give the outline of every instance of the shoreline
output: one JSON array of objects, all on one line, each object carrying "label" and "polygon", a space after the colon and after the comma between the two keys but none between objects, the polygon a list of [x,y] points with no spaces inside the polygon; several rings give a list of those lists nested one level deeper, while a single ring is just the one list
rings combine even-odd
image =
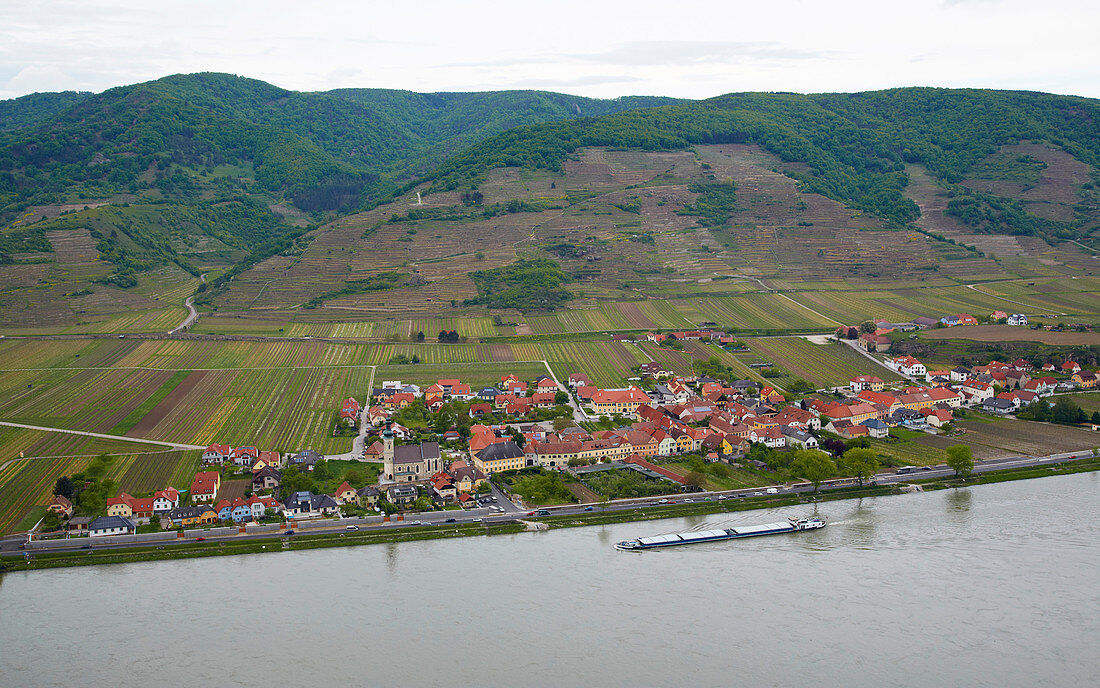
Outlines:
[{"label": "shoreline", "polygon": [[[0,556],[0,573],[30,571],[67,567],[104,565],[243,554],[261,554],[332,547],[359,546],[421,540],[511,534],[528,531],[526,524],[516,520],[490,524],[464,523],[384,530],[365,530],[345,533],[281,535],[239,542],[191,542],[120,548],[107,548],[76,552],[36,552],[28,557],[26,552]],[[815,493],[781,494],[736,500],[684,503],[656,508],[639,507],[634,509],[539,517],[531,519],[549,529],[592,526],[628,522],[638,522],[716,513],[728,513],[859,498],[907,494],[906,485],[917,485],[922,492],[1096,471],[1100,470],[1100,458],[1091,458],[1044,466],[1012,468],[987,472],[967,478],[928,478],[888,485],[838,488]]]}]

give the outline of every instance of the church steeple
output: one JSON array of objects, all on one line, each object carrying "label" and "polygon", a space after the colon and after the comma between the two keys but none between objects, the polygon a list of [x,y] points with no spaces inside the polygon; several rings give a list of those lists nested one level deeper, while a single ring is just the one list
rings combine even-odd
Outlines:
[{"label": "church steeple", "polygon": [[383,455],[384,465],[383,474],[386,480],[394,480],[394,434],[392,428],[392,421],[387,420],[385,429],[382,433],[383,447]]}]

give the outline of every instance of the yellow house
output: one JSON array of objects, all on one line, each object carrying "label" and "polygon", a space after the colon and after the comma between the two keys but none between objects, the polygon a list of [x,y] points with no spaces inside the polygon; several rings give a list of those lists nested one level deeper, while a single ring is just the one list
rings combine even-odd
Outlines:
[{"label": "yellow house", "polygon": [[1077,383],[1082,389],[1091,389],[1096,387],[1097,383],[1097,378],[1096,374],[1090,371],[1080,371],[1072,375],[1071,380]]},{"label": "yellow house", "polygon": [[641,390],[633,386],[625,390],[597,390],[592,399],[591,404],[595,413],[603,415],[612,415],[617,414],[630,415],[635,413],[639,406],[648,404],[651,399]]},{"label": "yellow house", "polygon": [[107,516],[116,516],[128,518],[132,517],[133,513],[131,504],[126,500],[120,497],[118,497],[107,500]]},{"label": "yellow house", "polygon": [[473,458],[475,466],[485,474],[507,470],[522,468],[526,466],[526,457],[523,451],[514,442],[500,442],[489,445],[477,453]]}]

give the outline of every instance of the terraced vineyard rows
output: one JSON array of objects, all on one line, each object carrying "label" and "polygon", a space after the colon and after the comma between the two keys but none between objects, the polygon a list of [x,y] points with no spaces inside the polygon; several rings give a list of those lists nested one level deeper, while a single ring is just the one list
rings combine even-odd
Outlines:
[{"label": "terraced vineyard rows", "polygon": [[0,474],[0,532],[8,532],[33,506],[45,504],[49,502],[56,479],[60,476],[80,471],[92,460],[86,457],[56,459],[31,459],[13,463]]},{"label": "terraced vineyard rows", "polygon": [[900,379],[890,371],[870,361],[844,344],[831,344],[819,345],[799,337],[748,338],[745,343],[753,352],[771,361],[794,377],[810,381],[816,388],[846,385],[852,376],[864,374],[875,375],[888,381]]},{"label": "terraced vineyard rows", "polygon": [[559,380],[564,383],[570,373],[579,372],[587,374],[595,385],[607,387],[620,387],[624,385],[627,378],[635,374],[630,370],[647,359],[633,348],[618,342],[606,341],[586,341],[584,342],[544,342],[539,344],[540,356],[549,362]]}]

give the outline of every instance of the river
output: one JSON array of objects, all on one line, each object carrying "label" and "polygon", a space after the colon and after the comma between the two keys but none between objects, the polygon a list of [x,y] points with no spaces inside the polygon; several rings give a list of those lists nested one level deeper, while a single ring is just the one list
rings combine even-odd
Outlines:
[{"label": "river", "polygon": [[1100,673],[1100,543],[1100,474],[1091,473],[920,494],[823,503],[818,510],[831,524],[821,531],[635,553],[617,552],[611,545],[620,539],[709,526],[760,523],[782,518],[792,510],[760,511],[501,536],[7,574],[0,582],[0,683],[4,686],[296,685],[405,686],[731,686],[1086,686]]}]

